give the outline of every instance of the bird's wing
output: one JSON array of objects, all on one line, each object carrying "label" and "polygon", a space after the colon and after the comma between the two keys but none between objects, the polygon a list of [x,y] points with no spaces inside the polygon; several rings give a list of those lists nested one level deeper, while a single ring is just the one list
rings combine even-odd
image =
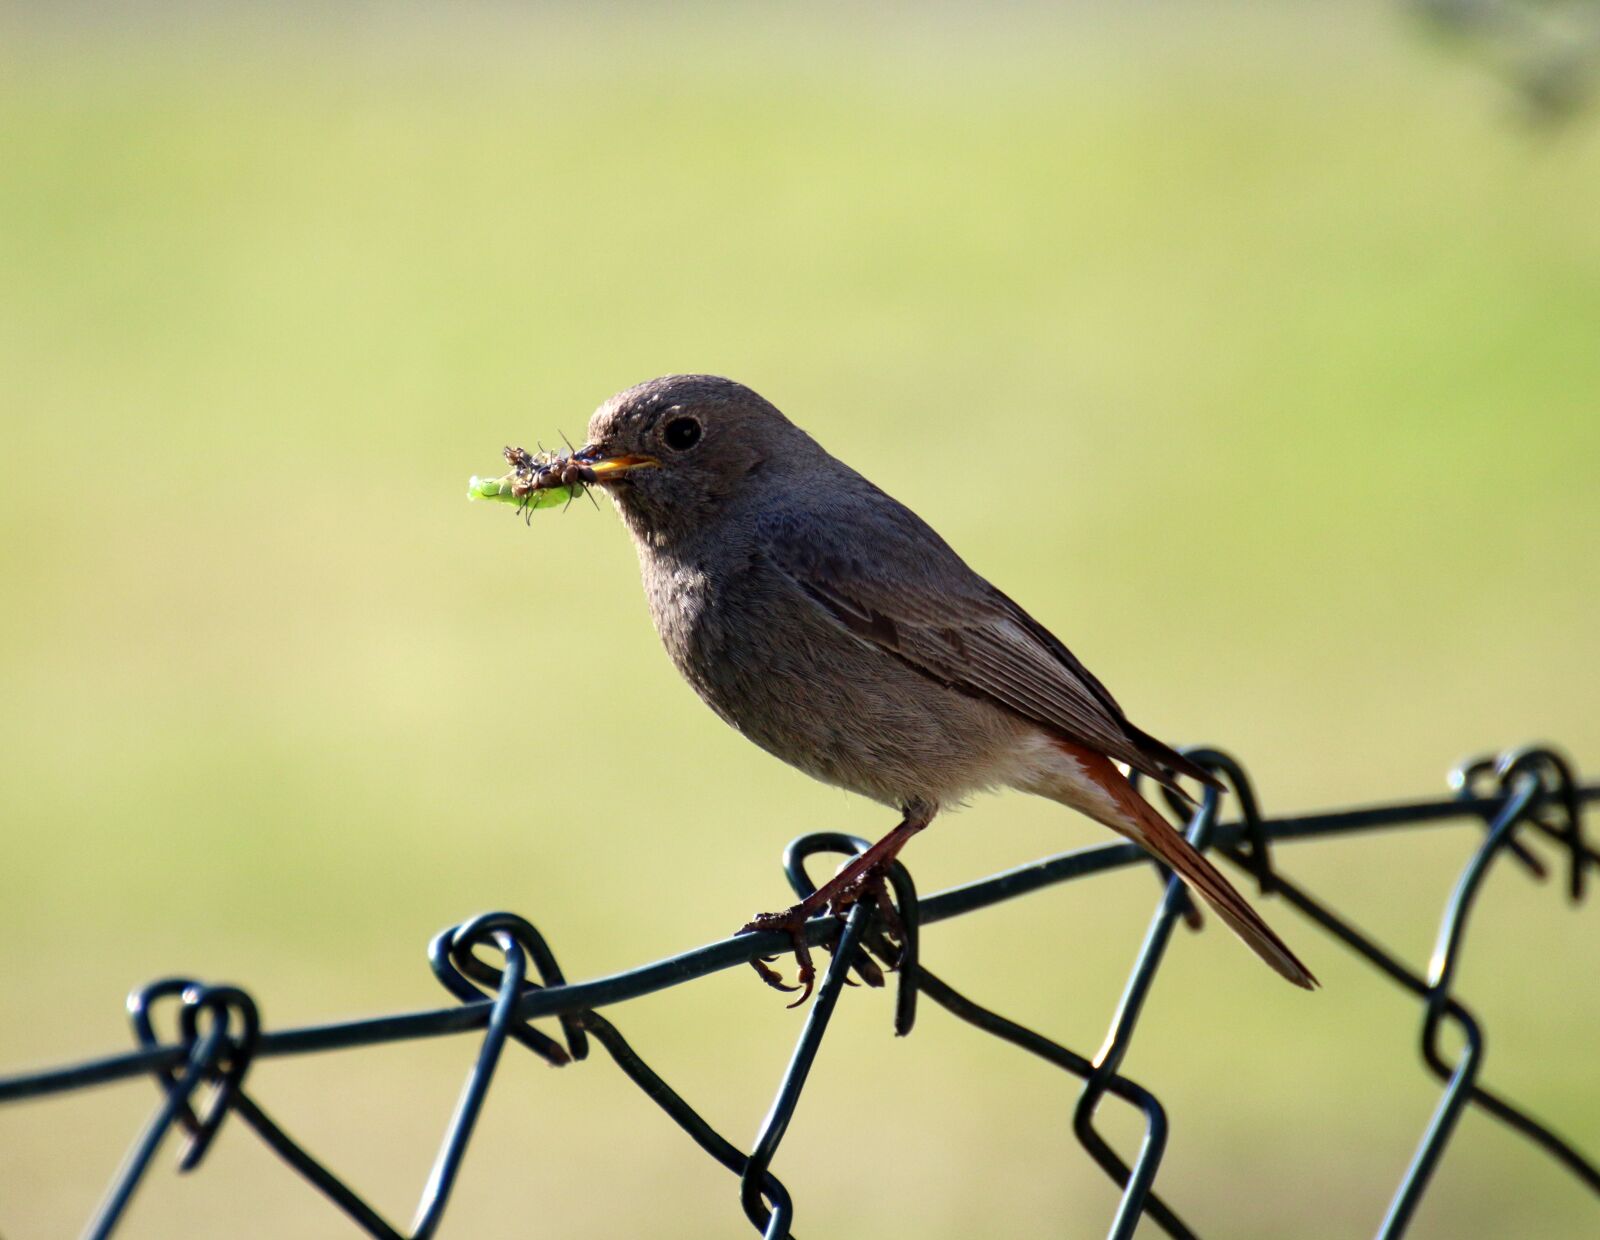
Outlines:
[{"label": "bird's wing", "polygon": [[991,701],[1068,740],[1091,747],[1175,788],[1175,773],[1214,783],[1210,774],[1132,725],[1109,692],[1056,637],[970,568],[930,527],[904,506],[863,481],[830,496],[829,521],[806,520],[796,511],[777,510],[763,521],[762,544],[776,567],[841,626],[951,689]]}]

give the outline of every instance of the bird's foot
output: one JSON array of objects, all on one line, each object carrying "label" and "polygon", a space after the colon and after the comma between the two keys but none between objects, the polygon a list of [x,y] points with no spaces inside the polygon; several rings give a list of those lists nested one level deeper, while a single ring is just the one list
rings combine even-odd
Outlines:
[{"label": "bird's foot", "polygon": [[[827,884],[805,900],[781,912],[757,914],[741,928],[740,933],[774,932],[787,934],[791,941],[797,966],[796,985],[789,985],[771,964],[777,957],[752,958],[751,965],[766,984],[785,992],[801,992],[789,1008],[799,1007],[810,997],[815,984],[816,972],[804,929],[813,916],[827,912],[843,918],[855,904],[869,899],[876,907],[889,940],[904,944],[903,927],[889,894],[883,873],[874,867],[858,874],[837,885]],[[868,985],[878,987],[884,984],[883,972],[866,953],[859,953],[852,966]],[[829,949],[837,946],[837,934]]]},{"label": "bird's foot", "polygon": [[767,985],[784,992],[800,992],[798,998],[788,1006],[792,1008],[803,1004],[812,992],[815,979],[815,969],[805,935],[805,927],[813,910],[807,907],[807,902],[802,902],[781,913],[758,913],[740,929],[739,933],[777,932],[787,934],[790,939],[797,966],[797,984],[791,985],[785,982],[781,974],[770,966],[777,956],[753,958],[750,963]]}]

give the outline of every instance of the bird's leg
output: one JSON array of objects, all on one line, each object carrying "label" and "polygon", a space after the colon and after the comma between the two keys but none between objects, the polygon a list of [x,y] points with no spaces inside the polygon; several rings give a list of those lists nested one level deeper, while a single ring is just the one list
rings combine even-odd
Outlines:
[{"label": "bird's leg", "polygon": [[787,931],[801,927],[813,916],[825,910],[843,913],[862,896],[872,876],[882,874],[913,835],[927,826],[933,815],[928,812],[920,810],[908,814],[893,830],[864,852],[851,859],[833,877],[805,899],[781,912],[757,914],[740,931]]},{"label": "bird's leg", "polygon": [[782,912],[758,914],[743,926],[740,932],[781,932],[789,935],[794,948],[798,970],[796,988],[785,985],[778,973],[757,959],[751,962],[763,980],[779,989],[789,990],[800,989],[801,995],[792,1006],[797,1006],[809,997],[815,978],[815,971],[804,936],[804,926],[814,916],[829,911],[840,915],[881,884],[889,866],[911,837],[928,825],[935,811],[934,806],[918,803],[906,807],[902,821],[879,841],[841,867],[835,875],[809,896]]}]

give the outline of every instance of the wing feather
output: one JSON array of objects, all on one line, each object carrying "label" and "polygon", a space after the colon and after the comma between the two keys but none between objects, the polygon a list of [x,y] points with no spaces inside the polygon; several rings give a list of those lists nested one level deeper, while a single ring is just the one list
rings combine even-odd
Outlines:
[{"label": "wing feather", "polygon": [[[806,595],[844,628],[947,687],[995,703],[1070,741],[1091,747],[1175,788],[1177,773],[1215,783],[1209,774],[1131,724],[1114,698],[1064,645],[1014,602],[978,575],[919,517],[859,478],[860,486],[836,500],[835,520],[818,524],[776,514],[768,519],[761,539],[773,563]],[[845,542],[841,530],[856,536]]]}]

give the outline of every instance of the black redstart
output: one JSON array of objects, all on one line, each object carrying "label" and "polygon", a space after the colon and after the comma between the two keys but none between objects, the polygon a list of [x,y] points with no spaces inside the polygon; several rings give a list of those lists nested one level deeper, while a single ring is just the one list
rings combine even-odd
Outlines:
[{"label": "black redstart", "polygon": [[708,374],[654,378],[606,400],[590,419],[587,445],[577,453],[611,497],[634,539],[654,624],[676,668],[720,717],[762,748],[814,777],[895,807],[901,824],[809,898],[783,913],[758,915],[746,929],[795,931],[815,912],[858,900],[908,840],[940,810],[978,791],[1009,786],[1063,803],[1135,841],[1177,872],[1257,954],[1289,981],[1310,989],[1316,980],[1238,892],[1123,776],[1119,762],[1175,790],[1179,775],[1215,784],[1200,767],[1131,724],[1109,692],[1052,633],[972,569],[921,518],[834,457],[757,393],[733,381]]}]

